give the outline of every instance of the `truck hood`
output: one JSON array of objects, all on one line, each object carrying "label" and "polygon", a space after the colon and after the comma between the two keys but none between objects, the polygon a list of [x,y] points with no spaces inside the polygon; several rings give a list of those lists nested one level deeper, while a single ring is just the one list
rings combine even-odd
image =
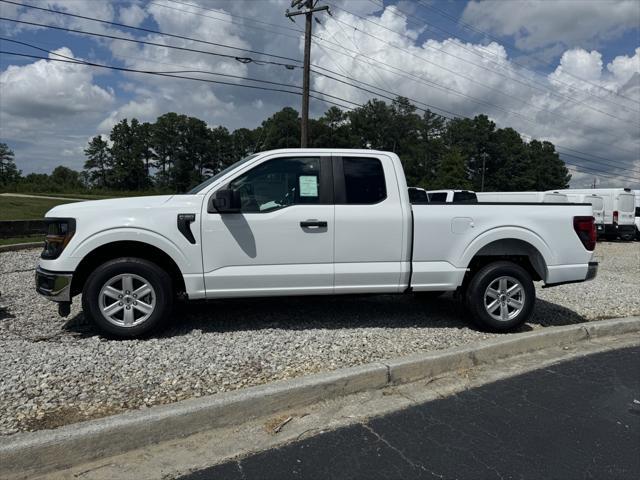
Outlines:
[{"label": "truck hood", "polygon": [[154,208],[162,205],[171,199],[174,195],[159,195],[155,196],[131,197],[112,199],[74,202],[57,206],[47,212],[44,217],[67,217],[74,218],[78,216],[91,215],[108,215],[110,210],[121,210],[127,208],[135,209]]}]

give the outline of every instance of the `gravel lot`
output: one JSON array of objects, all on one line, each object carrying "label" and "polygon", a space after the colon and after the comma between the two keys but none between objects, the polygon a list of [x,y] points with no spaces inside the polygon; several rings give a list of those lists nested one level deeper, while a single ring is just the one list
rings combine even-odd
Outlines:
[{"label": "gravel lot", "polygon": [[[123,411],[265,383],[271,381],[425,351],[442,349],[495,336],[478,331],[470,324],[456,301],[448,295],[432,302],[413,295],[351,298],[332,297],[232,300],[178,306],[172,326],[158,337],[140,341],[111,341],[102,339],[83,317],[75,298],[70,317],[62,319],[57,316],[56,305],[40,297],[33,290],[33,270],[39,250],[0,253],[0,435],[10,435],[20,431],[44,429]],[[539,298],[534,317],[524,330],[621,316],[640,315],[640,243],[599,243],[597,250],[601,266],[596,281],[538,291]]]}]

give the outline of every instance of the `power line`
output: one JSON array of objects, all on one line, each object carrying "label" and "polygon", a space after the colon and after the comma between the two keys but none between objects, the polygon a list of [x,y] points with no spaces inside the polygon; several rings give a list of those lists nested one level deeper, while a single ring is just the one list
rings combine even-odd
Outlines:
[{"label": "power line", "polygon": [[[525,79],[524,81],[517,79],[498,71],[477,63],[471,62],[447,51],[443,48],[437,48],[431,45],[425,45],[426,47],[468,63],[482,69],[489,71],[509,80],[519,83],[537,91],[550,94],[556,97],[564,99],[575,103],[584,105],[588,108],[600,113],[609,114],[587,104],[587,99],[580,100],[554,91],[546,85],[534,78],[528,78],[510,65],[505,65],[497,61],[488,58],[474,48],[469,48],[460,42],[455,44],[460,48],[474,55],[516,75]],[[409,39],[413,42],[413,39],[404,33],[392,29],[363,16],[352,12],[342,7],[338,7],[332,4],[333,8],[341,10],[355,17],[372,24],[378,27]],[[599,99],[608,101],[617,107],[636,113],[631,107],[626,106],[602,97],[594,97]],[[428,25],[455,37],[455,34],[429,22],[426,20],[422,20]],[[513,60],[509,61],[525,70],[532,72],[535,76],[536,73],[524,66]],[[574,91],[581,93],[585,93],[560,80],[560,82],[568,86]],[[498,57],[495,53],[480,46],[480,49],[489,53],[493,56]],[[397,9],[407,15],[411,15],[403,11],[396,6]],[[537,87],[528,82],[532,82],[542,87]],[[411,16],[415,18],[420,18],[413,15]]]},{"label": "power line", "polygon": [[[301,92],[269,87],[241,84],[216,80],[206,79],[164,72],[135,69],[102,64],[74,59],[75,60],[58,59],[35,55],[0,50],[0,54],[3,54],[36,59],[73,64],[106,69],[134,73],[153,75],[163,77],[183,79],[230,86],[292,94],[301,96]],[[347,106],[323,98],[311,95],[312,98],[319,100],[328,104],[339,106],[350,110],[354,108]],[[262,80],[240,77],[250,81],[261,82]],[[336,96],[335,98],[348,103],[354,103]],[[288,87],[301,88],[294,85],[283,85]],[[323,92],[315,91],[322,95],[328,95]],[[216,75],[229,75],[216,73]],[[56,55],[62,55],[58,54],[51,52]]]},{"label": "power line", "polygon": [[[507,93],[502,89],[490,86],[467,75],[458,72],[422,56],[416,54],[406,49],[393,44],[375,35],[360,29],[348,23],[334,17],[333,20],[356,30],[357,31],[393,48],[420,60],[480,86],[489,90],[494,91],[506,97],[511,98],[522,103],[530,106],[539,111],[544,111],[563,118],[568,118],[556,112],[553,112],[545,108],[539,107],[528,101],[518,96]],[[608,116],[621,122],[628,123],[629,121],[618,117],[602,110],[591,107],[591,109]],[[464,59],[461,60],[465,62],[495,73],[499,73]],[[455,57],[461,58],[447,52],[442,52]]]},{"label": "power line", "polygon": [[117,22],[110,21],[62,11],[16,2],[9,0],[0,0],[2,2],[24,7],[57,14],[77,18],[131,29],[164,36],[197,42],[214,46],[226,48],[249,53],[287,60],[292,62],[301,63],[301,61],[296,59],[279,55],[223,44],[176,34],[168,33],[142,27],[138,27]]},{"label": "power line", "polygon": [[[467,23],[453,17],[446,12],[432,5],[429,5],[420,0],[417,1],[425,8],[430,9],[436,12],[440,15],[451,20],[453,22],[459,24],[468,30],[472,30],[484,35],[501,44],[504,43],[511,46],[513,50],[520,51],[512,42],[507,42],[499,39],[487,32],[477,28]],[[617,92],[610,90],[603,86],[592,82],[586,79],[577,76],[568,72],[564,72],[569,76],[575,79],[604,91],[611,95],[614,95],[619,97],[636,103],[640,103],[639,101],[625,96]],[[532,54],[531,57],[548,65],[551,65],[550,61],[542,59]],[[378,3],[373,0],[368,0],[371,2],[380,6]]]},{"label": "power line", "polygon": [[[250,57],[244,57],[190,48],[164,44],[142,40],[116,36],[112,35],[86,31],[63,27],[22,20],[0,17],[0,20],[58,30],[63,31],[104,38],[153,46],[157,47],[210,55],[219,57],[232,59],[244,63],[252,63],[260,65],[267,64],[282,66],[288,69],[301,68],[298,66],[277,62],[262,60],[257,60]],[[234,47],[226,47],[229,48],[236,48]]]}]

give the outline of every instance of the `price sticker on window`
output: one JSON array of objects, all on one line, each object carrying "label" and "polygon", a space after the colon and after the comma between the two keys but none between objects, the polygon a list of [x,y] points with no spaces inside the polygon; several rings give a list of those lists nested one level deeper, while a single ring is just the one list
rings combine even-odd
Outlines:
[{"label": "price sticker on window", "polygon": [[315,175],[302,175],[299,177],[300,197],[318,197],[318,177]]}]

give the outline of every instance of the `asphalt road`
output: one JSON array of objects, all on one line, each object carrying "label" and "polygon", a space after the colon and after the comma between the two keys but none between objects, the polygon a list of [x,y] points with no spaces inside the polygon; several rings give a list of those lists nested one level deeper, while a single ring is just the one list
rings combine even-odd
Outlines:
[{"label": "asphalt road", "polygon": [[592,355],[556,365],[467,391],[444,399],[422,404],[372,420],[365,424],[357,424],[183,476],[180,480],[325,479],[597,479],[640,479],[640,346]]}]

